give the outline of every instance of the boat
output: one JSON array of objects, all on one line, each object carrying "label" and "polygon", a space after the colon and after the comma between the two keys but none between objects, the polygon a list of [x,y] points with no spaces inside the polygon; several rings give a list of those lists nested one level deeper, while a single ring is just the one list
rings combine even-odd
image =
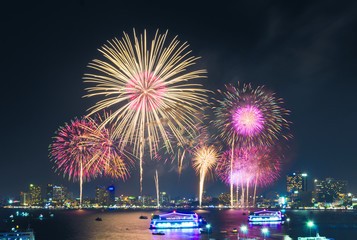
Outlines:
[{"label": "boat", "polygon": [[16,231],[3,233],[0,233],[0,240],[19,240],[17,239],[26,240],[35,240],[35,236],[33,231],[29,229],[25,230],[27,231],[20,232]]},{"label": "boat", "polygon": [[140,216],[139,219],[148,219],[148,217],[146,216]]},{"label": "boat", "polygon": [[98,221],[102,221],[102,218],[98,217],[94,220]]},{"label": "boat", "polygon": [[153,232],[152,235],[165,235],[165,233],[163,232]]},{"label": "boat", "polygon": [[179,213],[175,211],[172,212],[159,215],[152,215],[151,219],[150,228],[151,229],[173,228],[197,228],[201,226],[200,221],[201,220],[202,221],[196,213]]},{"label": "boat", "polygon": [[320,236],[319,233],[318,234],[317,232],[315,237],[298,237],[298,240],[335,240],[331,238],[327,238],[323,236]]},{"label": "boat", "polygon": [[248,220],[250,222],[255,223],[253,222],[260,223],[268,222],[270,223],[274,222],[275,223],[280,223],[284,221],[283,216],[281,212],[279,211],[268,211],[264,209],[265,210],[254,212],[254,213],[249,215]]}]

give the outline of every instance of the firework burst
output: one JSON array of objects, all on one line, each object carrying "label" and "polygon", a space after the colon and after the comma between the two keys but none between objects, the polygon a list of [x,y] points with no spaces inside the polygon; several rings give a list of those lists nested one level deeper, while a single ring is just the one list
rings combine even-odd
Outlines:
[{"label": "firework burst", "polygon": [[194,157],[192,160],[192,165],[196,172],[196,174],[200,175],[199,199],[199,205],[201,208],[202,204],[202,199],[204,183],[205,178],[214,168],[219,156],[219,154],[217,150],[214,146],[207,146],[203,145],[196,148],[194,152]]},{"label": "firework burst", "polygon": [[[256,89],[252,88],[250,84],[240,87],[238,82],[237,88],[231,84],[226,86],[227,92],[218,91],[223,95],[223,100],[215,100],[219,105],[213,109],[215,114],[216,118],[213,122],[218,129],[219,133],[219,137],[233,149],[236,147],[241,148],[247,148],[255,146],[268,146],[272,145],[281,139],[288,139],[292,137],[288,132],[290,122],[285,119],[290,112],[283,107],[283,100],[275,97],[275,94],[268,91],[262,86],[257,87]],[[234,154],[232,150],[230,165],[230,178],[233,178],[233,164]],[[231,182],[231,205],[233,205],[233,182]]]},{"label": "firework burst", "polygon": [[94,121],[87,118],[82,118],[73,120],[58,129],[54,138],[53,142],[50,146],[50,157],[54,162],[56,166],[56,171],[61,172],[70,179],[79,180],[80,184],[80,205],[82,202],[82,189],[83,181],[88,181],[93,178],[102,173],[102,169],[105,163],[100,153],[100,144],[98,144],[98,128]]},{"label": "firework burst", "polygon": [[187,68],[192,67],[198,58],[189,55],[187,43],[180,44],[176,37],[168,44],[165,43],[168,32],[162,35],[157,33],[152,41],[147,41],[146,31],[138,38],[134,30],[134,38],[133,43],[128,35],[124,32],[124,36],[121,40],[115,39],[110,41],[99,50],[106,60],[94,60],[89,65],[96,73],[84,75],[84,82],[96,85],[86,89],[88,93],[86,97],[100,96],[105,97],[91,108],[91,114],[109,108],[113,109],[113,114],[104,121],[102,126],[112,122],[115,126],[114,135],[122,137],[121,142],[122,147],[133,142],[135,155],[140,157],[140,188],[142,192],[142,163],[145,141],[148,142],[150,153],[157,150],[157,144],[161,139],[167,149],[172,149],[166,129],[168,129],[179,142],[184,140],[178,129],[192,130],[195,120],[194,114],[206,100],[206,90],[202,89],[200,84],[191,83],[191,80],[201,78],[206,71],[204,70],[188,71]]},{"label": "firework burst", "polygon": [[257,185],[267,185],[273,182],[279,176],[282,157],[282,151],[278,147],[266,146],[254,146],[247,148],[235,148],[233,152],[233,174],[231,174],[231,149],[224,152],[217,163],[216,170],[215,172],[220,179],[227,184],[233,183],[237,188],[242,187],[242,202],[244,205],[244,185],[247,193],[247,204],[248,202],[249,185],[254,184],[254,200],[255,198]]},{"label": "firework burst", "polygon": [[178,141],[172,134],[168,133],[171,140],[171,143],[173,147],[173,152],[166,151],[166,154],[171,154],[171,163],[177,159],[179,176],[181,175],[183,167],[184,160],[189,157],[193,155],[195,149],[200,145],[207,143],[209,139],[206,127],[201,124],[196,124],[194,127],[192,133],[184,129],[179,131],[183,138],[183,141]]},{"label": "firework burst", "polygon": [[[120,137],[114,137],[113,132],[113,124],[107,124],[104,128],[98,129],[96,137],[97,142],[100,143],[101,155],[104,161],[105,168],[104,169],[104,175],[114,178],[119,179],[125,180],[130,176],[129,169],[133,164],[132,160],[133,156],[128,149],[128,147],[120,148]],[[108,118],[111,114],[104,111],[102,116],[98,113],[95,118],[95,122],[99,125]]]},{"label": "firework burst", "polygon": [[227,144],[231,145],[235,142],[240,147],[248,147],[256,145],[271,145],[281,138],[288,139],[292,137],[287,132],[290,122],[285,119],[290,112],[283,107],[283,99],[275,97],[275,94],[267,90],[262,85],[253,90],[250,84],[240,87],[238,82],[238,89],[232,85],[226,86],[227,92],[218,91],[223,95],[223,100],[216,100],[219,106],[213,109],[217,118],[213,122],[218,129],[220,136]]}]

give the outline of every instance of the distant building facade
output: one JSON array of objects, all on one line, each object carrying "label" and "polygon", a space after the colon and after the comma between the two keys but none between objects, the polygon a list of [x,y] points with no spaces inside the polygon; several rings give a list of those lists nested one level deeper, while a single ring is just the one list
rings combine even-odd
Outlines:
[{"label": "distant building facade", "polygon": [[296,207],[305,206],[311,205],[311,192],[308,192],[307,185],[307,178],[308,176],[306,172],[293,172],[289,174],[288,174],[286,178],[287,196],[286,200],[286,204],[292,207]]},{"label": "distant building facade", "polygon": [[331,178],[326,178],[325,180],[321,180],[315,179],[314,181],[314,185],[313,202],[318,203],[332,203],[338,201],[343,201],[344,198],[347,193],[347,190],[348,182],[344,180],[338,180]]},{"label": "distant building facade", "polygon": [[97,186],[95,192],[95,202],[100,205],[105,206],[115,205],[115,187],[112,185],[108,186],[110,187],[101,186]]},{"label": "distant building facade", "polygon": [[294,172],[287,175],[287,193],[290,195],[298,194],[300,192],[306,192],[307,190],[307,173]]},{"label": "distant building facade", "polygon": [[30,194],[26,192],[21,192],[20,195],[20,204],[23,206],[27,206],[29,205],[31,200],[30,198]]},{"label": "distant building facade", "polygon": [[39,186],[33,185],[35,184],[30,184],[29,191],[30,198],[29,205],[39,206],[42,202],[41,191],[41,187]]},{"label": "distant building facade", "polygon": [[160,200],[160,204],[161,206],[168,205],[170,202],[170,196],[165,192],[160,192],[159,194]]}]

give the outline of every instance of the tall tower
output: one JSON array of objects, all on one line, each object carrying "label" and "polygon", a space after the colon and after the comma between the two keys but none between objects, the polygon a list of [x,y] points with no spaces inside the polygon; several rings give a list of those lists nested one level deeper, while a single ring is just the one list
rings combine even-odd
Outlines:
[{"label": "tall tower", "polygon": [[115,187],[112,185],[110,185],[107,189],[109,194],[108,199],[108,205],[112,205],[115,204]]},{"label": "tall tower", "polygon": [[300,192],[307,192],[307,173],[294,172],[287,175],[287,193],[290,195],[296,195]]},{"label": "tall tower", "polygon": [[33,205],[40,205],[42,200],[41,197],[41,187],[39,186],[35,186],[37,185],[30,184],[29,192],[30,196],[30,204]]}]

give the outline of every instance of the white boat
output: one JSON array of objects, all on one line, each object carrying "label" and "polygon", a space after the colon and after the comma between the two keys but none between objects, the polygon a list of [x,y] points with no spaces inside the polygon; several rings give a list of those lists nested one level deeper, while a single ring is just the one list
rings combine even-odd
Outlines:
[{"label": "white boat", "polygon": [[200,221],[199,216],[195,213],[179,213],[175,211],[172,211],[174,212],[158,215],[152,215],[150,227],[150,229],[171,228],[196,228],[200,227]]},{"label": "white boat", "polygon": [[257,222],[261,223],[266,222],[281,222],[283,221],[283,217],[281,212],[279,211],[271,211],[264,210],[255,212],[254,213],[249,215],[248,220],[250,222]]},{"label": "white boat", "polygon": [[12,232],[0,233],[0,240],[35,240],[35,237],[33,231],[29,230],[22,232]]},{"label": "white boat", "polygon": [[331,238],[327,238],[323,236],[320,236],[318,232],[315,237],[298,237],[298,240],[334,240]]}]

